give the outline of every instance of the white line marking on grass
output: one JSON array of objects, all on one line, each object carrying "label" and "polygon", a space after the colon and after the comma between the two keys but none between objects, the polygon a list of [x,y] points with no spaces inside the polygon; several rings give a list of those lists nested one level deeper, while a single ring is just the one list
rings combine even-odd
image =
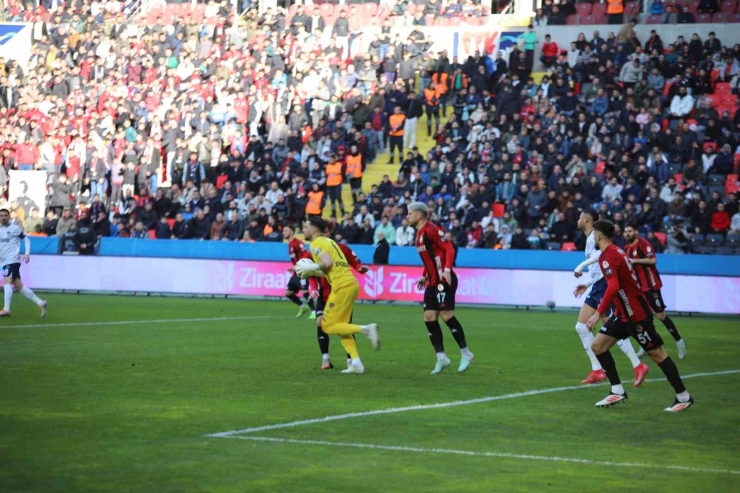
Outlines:
[{"label": "white line marking on grass", "polygon": [[231,436],[226,438],[255,441],[302,445],[327,446],[364,449],[432,454],[456,455],[512,459],[534,461],[561,462],[595,466],[623,467],[706,473],[740,475],[740,471],[734,470],[702,468],[677,465],[664,465],[644,463],[632,463],[594,460],[564,457],[492,452],[481,452],[449,449],[429,448],[351,443],[275,438],[251,436]]},{"label": "white line marking on grass", "polygon": [[[417,405],[335,415],[284,423],[227,431],[206,435],[206,437],[221,438],[233,437],[233,436],[294,427],[369,416],[435,409],[470,405],[537,395],[566,391],[594,388],[590,385],[577,385],[534,390],[472,399],[424,405]],[[740,369],[715,372],[699,373],[682,376],[683,379],[734,374],[740,373]],[[665,381],[664,378],[645,379],[646,382],[654,382]]]},{"label": "white line marking on grass", "polygon": [[93,322],[71,323],[34,324],[30,325],[0,326],[1,329],[47,328],[66,327],[101,326],[122,325],[160,324],[173,323],[215,322],[222,321],[230,321],[247,320],[281,318],[273,316],[236,316],[232,317],[193,318],[189,319],[166,319],[144,320],[115,321]]}]

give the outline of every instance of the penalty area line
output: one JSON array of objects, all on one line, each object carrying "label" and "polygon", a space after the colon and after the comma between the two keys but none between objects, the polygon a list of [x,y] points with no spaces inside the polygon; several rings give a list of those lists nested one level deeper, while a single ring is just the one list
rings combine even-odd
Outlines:
[{"label": "penalty area line", "polygon": [[307,440],[303,440],[250,436],[230,436],[225,438],[264,442],[299,445],[326,446],[387,451],[406,452],[425,454],[452,455],[533,461],[556,462],[568,463],[592,466],[651,469],[673,471],[722,474],[740,475],[740,471],[724,469],[703,468],[678,465],[666,465],[643,463],[633,463],[584,459],[565,457],[493,452],[480,452],[463,450],[384,445]]},{"label": "penalty area line", "polygon": [[8,326],[0,326],[1,329],[47,328],[70,327],[101,326],[130,325],[153,324],[184,323],[210,322],[248,320],[282,318],[273,316],[235,316],[233,317],[220,317],[200,318],[178,319],[131,320],[125,321],[114,321],[92,322],[70,323],[33,324]]},{"label": "penalty area line", "polygon": [[[467,400],[463,400],[423,405],[417,405],[350,413],[269,425],[221,432],[205,435],[205,437],[216,438],[225,438],[254,433],[294,427],[362,417],[388,414],[463,406],[551,393],[575,390],[580,390],[595,387],[592,385],[576,385],[532,390],[495,396],[484,397]],[[694,378],[736,374],[740,373],[740,369],[723,371],[691,374],[682,376],[683,380]],[[665,381],[664,378],[645,379],[645,382],[656,382]]]}]

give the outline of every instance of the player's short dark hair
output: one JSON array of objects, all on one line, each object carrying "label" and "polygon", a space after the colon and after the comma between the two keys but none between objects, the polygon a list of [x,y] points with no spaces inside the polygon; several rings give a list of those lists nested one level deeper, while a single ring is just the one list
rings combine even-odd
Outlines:
[{"label": "player's short dark hair", "polygon": [[588,216],[593,220],[591,221],[595,223],[600,220],[598,219],[600,218],[599,214],[596,210],[588,208],[590,209],[584,209],[583,214],[584,214]]},{"label": "player's short dark hair", "polygon": [[637,222],[633,220],[631,220],[625,224],[625,228],[631,228],[635,230],[639,230],[639,227]]},{"label": "player's short dark hair", "polygon": [[308,218],[307,222],[311,225],[315,227],[320,231],[323,232],[327,231],[328,227],[328,223],[321,217],[316,215],[313,215]]},{"label": "player's short dark hair", "polygon": [[615,225],[611,222],[607,220],[599,220],[594,223],[594,229],[604,235],[610,239],[614,238],[615,230]]},{"label": "player's short dark hair", "polygon": [[4,212],[10,214],[10,213],[9,209],[5,208],[0,208],[0,213]]}]

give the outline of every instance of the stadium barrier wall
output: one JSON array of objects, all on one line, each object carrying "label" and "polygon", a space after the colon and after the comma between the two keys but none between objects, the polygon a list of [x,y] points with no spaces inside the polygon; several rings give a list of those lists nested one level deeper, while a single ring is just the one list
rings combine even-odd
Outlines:
[{"label": "stadium barrier wall", "polygon": [[[39,256],[22,267],[23,280],[36,289],[49,289],[71,291],[101,291],[265,297],[282,297],[291,275],[288,269],[292,264],[285,262],[117,257]],[[579,282],[570,272],[557,271],[456,268],[459,284],[456,301],[462,304],[530,306],[544,306],[551,300],[559,307],[579,307],[583,299],[574,299],[573,290]],[[682,312],[740,314],[740,278],[703,276],[663,275],[663,296],[667,307]],[[421,303],[423,294],[414,285],[420,274],[420,268],[403,266],[372,266],[366,275],[356,274],[361,286],[359,299],[371,301],[408,302]]]},{"label": "stadium barrier wall", "polygon": [[[244,243],[185,240],[135,240],[124,238],[102,238],[100,254],[105,257],[138,257],[270,261],[289,261],[287,243]],[[460,249],[456,261],[456,267],[560,271],[571,271],[584,259],[583,252],[531,251],[509,250],[497,251],[478,249]],[[660,274],[740,277],[740,256],[694,255],[676,255],[662,254],[658,256]],[[393,246],[390,250],[389,265],[422,266],[416,248]],[[366,245],[351,245],[363,263],[373,264],[374,247]],[[40,251],[34,246],[33,251]]]}]

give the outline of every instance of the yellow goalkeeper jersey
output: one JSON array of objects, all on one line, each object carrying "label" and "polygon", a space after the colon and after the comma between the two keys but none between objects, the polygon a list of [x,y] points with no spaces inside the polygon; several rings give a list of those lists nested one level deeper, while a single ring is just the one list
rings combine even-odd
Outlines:
[{"label": "yellow goalkeeper jersey", "polygon": [[327,272],[327,279],[332,288],[334,289],[351,285],[357,285],[357,281],[347,260],[341,250],[335,242],[329,238],[321,236],[314,239],[310,244],[310,249],[314,262],[319,263],[319,259],[322,252],[326,252],[331,258],[333,262],[333,267]]}]

